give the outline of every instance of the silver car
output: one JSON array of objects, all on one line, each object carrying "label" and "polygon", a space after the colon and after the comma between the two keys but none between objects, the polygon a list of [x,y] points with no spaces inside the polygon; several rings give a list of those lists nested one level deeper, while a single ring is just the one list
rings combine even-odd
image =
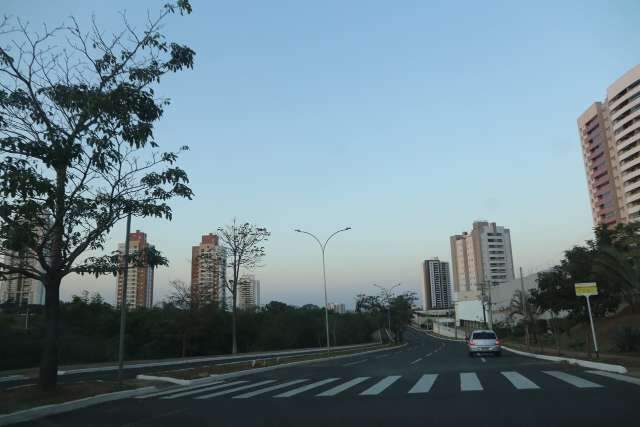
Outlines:
[{"label": "silver car", "polygon": [[491,353],[496,356],[501,356],[502,349],[501,351],[500,341],[494,331],[490,330],[474,330],[467,339],[467,341],[469,356],[472,357],[476,354],[487,353]]}]

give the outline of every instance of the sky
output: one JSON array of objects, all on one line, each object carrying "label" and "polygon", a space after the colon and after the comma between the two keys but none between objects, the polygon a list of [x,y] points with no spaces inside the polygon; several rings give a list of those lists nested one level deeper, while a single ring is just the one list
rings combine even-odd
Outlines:
[{"label": "sky", "polygon": [[[470,229],[474,220],[488,220],[510,228],[515,268],[531,273],[559,262],[563,251],[592,237],[592,222],[576,119],[592,103],[603,99],[609,84],[640,62],[639,1],[413,1],[331,0],[320,2],[278,1],[192,1],[192,15],[170,17],[164,29],[169,39],[191,46],[196,52],[195,69],[169,76],[156,90],[172,101],[155,130],[156,139],[166,151],[186,144],[191,148],[178,162],[189,174],[195,199],[173,201],[173,221],[134,218],[132,228],[147,232],[149,240],[169,258],[171,265],[156,272],[154,301],[159,302],[168,294],[170,280],[190,281],[190,247],[199,243],[201,237],[236,218],[269,228],[272,233],[262,267],[253,272],[262,282],[262,303],[274,300],[295,304],[323,304],[321,250],[310,237],[292,231],[297,227],[325,237],[345,225],[353,229],[336,236],[327,246],[328,300],[353,306],[355,294],[378,292],[374,285],[390,286],[401,282],[400,290],[421,292],[421,260],[433,257],[450,260],[449,236]],[[3,0],[1,12],[27,20],[32,26],[59,24],[73,14],[86,27],[93,13],[102,29],[115,32],[122,27],[119,11],[126,11],[131,23],[142,28],[148,10],[155,12],[167,1]],[[115,301],[115,277],[68,277],[61,286],[64,300],[85,289]],[[124,239],[125,224],[118,224],[109,236],[109,251]]]}]

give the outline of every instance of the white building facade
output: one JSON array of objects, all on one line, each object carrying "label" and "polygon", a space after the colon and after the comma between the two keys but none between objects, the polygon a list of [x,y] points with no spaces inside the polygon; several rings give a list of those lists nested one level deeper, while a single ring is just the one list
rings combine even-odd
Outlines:
[{"label": "white building facade", "polygon": [[487,286],[498,286],[515,278],[514,271],[510,232],[508,228],[484,221],[475,221],[473,225],[472,231],[450,237],[453,271],[455,300],[472,300],[479,299],[486,290]]},{"label": "white building facade", "polygon": [[423,286],[422,290],[423,298],[423,310],[445,309],[450,308],[452,304],[452,298],[451,277],[448,262],[441,261],[437,258],[423,261]]},{"label": "white building facade", "polygon": [[[5,280],[0,281],[0,304],[14,304],[19,306],[28,305],[44,305],[45,299],[45,290],[41,281],[18,274],[12,274]],[[9,253],[4,256],[4,264],[15,266],[23,266],[26,264],[30,265],[33,270],[40,270],[38,261],[32,256],[21,256],[17,253]]]},{"label": "white building facade", "polygon": [[254,275],[245,274],[239,280],[237,291],[237,307],[242,310],[256,308],[260,306],[260,281],[256,279]]}]

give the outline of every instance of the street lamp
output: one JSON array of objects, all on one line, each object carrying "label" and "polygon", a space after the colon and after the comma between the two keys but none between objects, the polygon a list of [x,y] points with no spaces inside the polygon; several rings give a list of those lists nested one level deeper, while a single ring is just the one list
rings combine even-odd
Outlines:
[{"label": "street lamp", "polygon": [[372,285],[380,289],[381,289],[387,302],[387,309],[388,327],[389,333],[391,330],[390,301],[390,299],[391,291],[402,284],[399,283],[395,285],[388,289],[376,284]]},{"label": "street lamp", "polygon": [[328,353],[330,350],[330,341],[329,322],[328,311],[327,288],[326,276],[325,257],[325,251],[327,244],[332,237],[341,232],[347,231],[351,229],[351,227],[345,227],[345,228],[338,230],[329,236],[323,244],[315,235],[309,232],[298,229],[295,229],[296,232],[306,234],[312,237],[319,245],[321,249],[322,255],[323,278],[324,284],[324,291],[325,313],[325,321],[327,349]]}]

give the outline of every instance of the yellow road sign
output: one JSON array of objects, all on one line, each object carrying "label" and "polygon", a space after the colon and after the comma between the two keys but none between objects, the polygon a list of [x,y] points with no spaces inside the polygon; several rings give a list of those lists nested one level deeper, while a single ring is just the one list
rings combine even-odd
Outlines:
[{"label": "yellow road sign", "polygon": [[574,283],[575,290],[576,296],[587,296],[598,295],[597,282],[590,282],[588,283]]}]

